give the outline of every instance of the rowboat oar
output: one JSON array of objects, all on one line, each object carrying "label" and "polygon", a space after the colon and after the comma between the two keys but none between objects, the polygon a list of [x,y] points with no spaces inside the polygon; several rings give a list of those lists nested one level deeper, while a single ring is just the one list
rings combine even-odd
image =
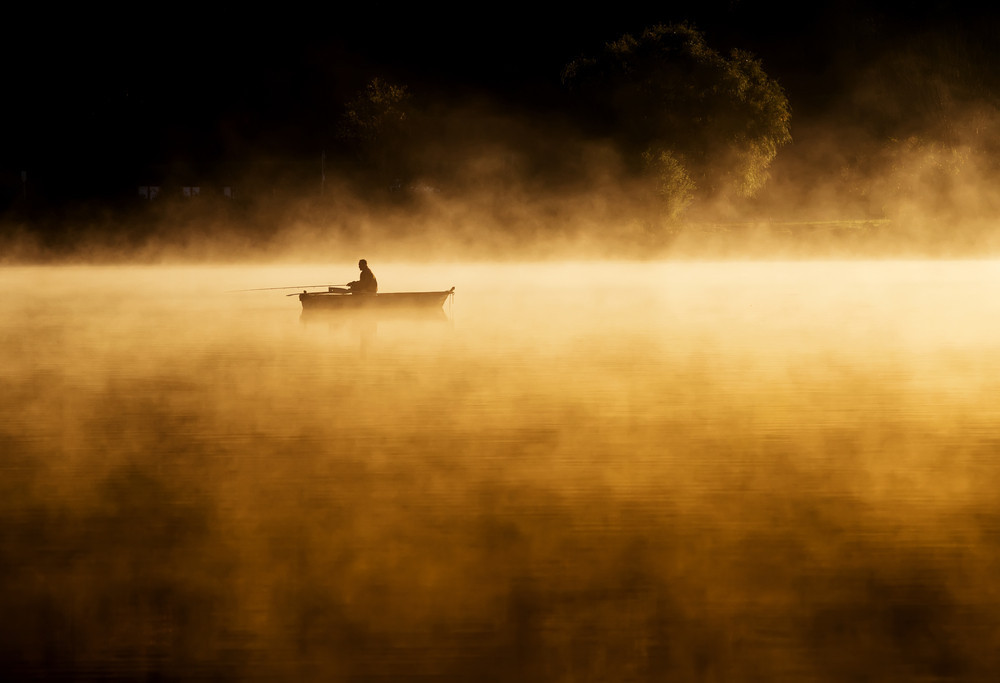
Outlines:
[{"label": "rowboat oar", "polygon": [[322,284],[318,285],[303,285],[279,287],[259,288],[235,290],[228,290],[228,293],[239,292],[262,291],[266,291],[288,289],[313,288],[320,287],[347,287],[350,285],[344,284],[343,285],[337,284],[332,285],[326,284]]}]

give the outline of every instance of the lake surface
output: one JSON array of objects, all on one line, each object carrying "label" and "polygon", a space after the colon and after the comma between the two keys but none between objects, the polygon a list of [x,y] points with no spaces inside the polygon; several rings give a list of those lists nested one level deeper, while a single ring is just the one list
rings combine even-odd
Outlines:
[{"label": "lake surface", "polygon": [[0,679],[395,681],[997,681],[1000,676],[1000,267],[996,261],[723,263],[383,264],[371,262],[383,291],[457,288],[441,319],[301,317],[299,302],[286,291],[230,292],[246,288],[325,283],[354,278],[354,269],[308,266],[187,267],[5,267],[0,273],[0,577]]}]

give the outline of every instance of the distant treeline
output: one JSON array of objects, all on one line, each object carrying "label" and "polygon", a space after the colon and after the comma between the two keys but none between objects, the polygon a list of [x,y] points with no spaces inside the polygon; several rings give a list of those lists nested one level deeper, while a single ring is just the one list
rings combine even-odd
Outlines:
[{"label": "distant treeline", "polygon": [[[984,226],[999,212],[1000,91],[984,60],[991,49],[981,34],[920,33],[879,42],[863,31],[856,36],[866,61],[836,66],[847,78],[840,100],[796,125],[793,96],[758,57],[737,47],[723,54],[696,26],[680,23],[653,25],[637,33],[613,36],[598,50],[565,60],[560,95],[541,106],[466,98],[383,77],[375,78],[343,102],[338,114],[315,132],[315,145],[281,148],[219,146],[203,131],[197,154],[172,154],[164,148],[154,164],[129,146],[123,119],[107,119],[98,138],[80,141],[71,154],[46,156],[42,164],[0,168],[0,236],[6,244],[30,244],[30,253],[64,254],[99,243],[136,251],[155,245],[206,243],[221,235],[250,249],[266,249],[287,239],[309,238],[407,240],[421,234],[467,246],[495,243],[554,243],[563,238],[634,248],[669,249],[679,236],[722,235],[736,245],[745,231],[703,229],[709,225],[767,225],[769,238],[818,221],[875,221],[880,234],[891,231],[930,241],[981,241]],[[829,242],[831,231],[805,227],[791,231],[799,238]],[[860,233],[851,228],[832,232],[849,241]]]}]

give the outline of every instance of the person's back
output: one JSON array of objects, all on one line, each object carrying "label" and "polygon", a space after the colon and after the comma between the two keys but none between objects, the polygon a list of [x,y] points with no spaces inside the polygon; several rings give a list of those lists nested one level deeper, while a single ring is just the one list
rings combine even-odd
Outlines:
[{"label": "person's back", "polygon": [[361,272],[358,281],[350,283],[352,293],[359,294],[376,294],[378,289],[377,281],[373,273],[368,267],[366,260],[362,259],[358,265]]}]

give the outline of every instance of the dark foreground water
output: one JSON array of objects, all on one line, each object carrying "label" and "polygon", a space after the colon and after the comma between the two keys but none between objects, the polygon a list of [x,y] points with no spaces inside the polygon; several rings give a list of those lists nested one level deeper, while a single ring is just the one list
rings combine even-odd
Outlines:
[{"label": "dark foreground water", "polygon": [[1000,268],[997,262],[860,263],[578,264],[520,266],[372,264],[384,290],[458,288],[447,319],[300,319],[299,302],[281,292],[225,293],[228,289],[327,282],[329,268],[5,268],[0,274],[0,679],[375,681],[994,681],[1000,678]]}]

